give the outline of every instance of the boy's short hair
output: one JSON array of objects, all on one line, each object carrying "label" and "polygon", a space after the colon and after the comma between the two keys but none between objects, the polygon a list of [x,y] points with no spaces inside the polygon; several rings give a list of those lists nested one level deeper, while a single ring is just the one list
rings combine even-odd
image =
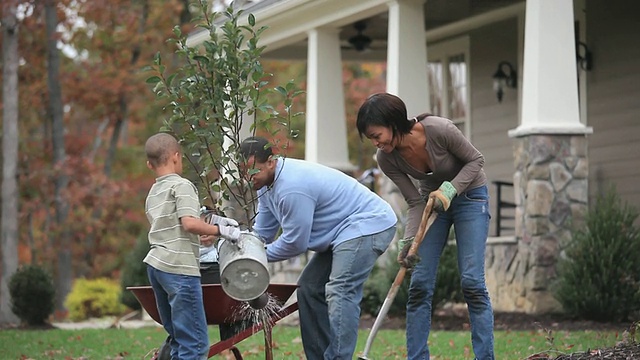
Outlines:
[{"label": "boy's short hair", "polygon": [[176,138],[168,133],[159,133],[150,137],[145,144],[145,150],[148,161],[154,168],[166,164],[172,154],[180,151],[180,147]]},{"label": "boy's short hair", "polygon": [[255,161],[259,163],[263,163],[267,161],[269,157],[273,155],[273,151],[272,147],[267,139],[262,137],[256,136],[246,138],[241,144],[240,147],[240,152],[246,162],[251,156],[255,156]]}]

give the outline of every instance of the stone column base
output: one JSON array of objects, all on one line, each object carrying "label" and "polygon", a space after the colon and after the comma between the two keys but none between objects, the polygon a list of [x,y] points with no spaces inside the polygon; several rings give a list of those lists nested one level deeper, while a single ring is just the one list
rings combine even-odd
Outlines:
[{"label": "stone column base", "polygon": [[516,244],[488,245],[486,263],[487,283],[495,311],[515,311],[529,313],[541,313],[558,312],[562,310],[560,304],[553,297],[551,286],[556,277],[556,263],[565,245],[571,240],[572,229],[584,223],[584,217],[588,209],[588,164],[586,135],[571,135],[551,134],[549,135],[530,135],[516,138],[514,146],[515,163],[514,184],[516,207]]}]

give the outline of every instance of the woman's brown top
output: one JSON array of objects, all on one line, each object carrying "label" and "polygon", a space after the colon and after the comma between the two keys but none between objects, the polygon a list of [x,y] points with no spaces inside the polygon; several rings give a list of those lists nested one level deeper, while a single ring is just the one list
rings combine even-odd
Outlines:
[{"label": "woman's brown top", "polygon": [[[397,185],[408,205],[408,215],[404,237],[410,237],[416,234],[429,193],[439,188],[443,181],[450,181],[456,189],[458,195],[466,191],[486,184],[487,180],[483,169],[484,157],[449,119],[433,116],[428,116],[420,121],[425,131],[426,141],[425,150],[431,160],[430,171],[426,172],[418,171],[400,156],[399,152],[395,148],[391,153],[377,152],[377,159],[380,169]],[[412,178],[418,181],[417,187]]]}]

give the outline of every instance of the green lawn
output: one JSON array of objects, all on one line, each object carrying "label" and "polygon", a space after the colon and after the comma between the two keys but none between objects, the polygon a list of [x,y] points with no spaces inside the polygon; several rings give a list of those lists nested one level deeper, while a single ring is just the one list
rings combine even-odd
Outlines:
[{"label": "green lawn", "polygon": [[[148,327],[140,329],[38,330],[0,330],[0,348],[4,359],[150,359],[153,349],[158,347],[166,337],[164,330],[158,327]],[[583,331],[553,333],[553,345],[549,342],[547,332],[541,331],[498,331],[495,335],[495,347],[497,358],[503,360],[525,359],[532,354],[550,349],[565,353],[578,352],[596,348],[613,346],[621,337],[617,332],[605,332]],[[429,341],[432,359],[473,359],[469,332],[453,332],[439,331],[433,333]],[[274,359],[304,359],[301,341],[298,327],[276,325],[273,329]],[[380,330],[374,342],[368,358],[375,359],[405,359],[404,330]],[[257,333],[237,345],[245,359],[264,359],[264,341],[262,333]],[[369,332],[362,330],[360,334],[355,356],[362,351]],[[217,327],[211,326],[210,331],[211,343],[217,342],[218,334]],[[225,359],[218,356],[213,358]]]}]

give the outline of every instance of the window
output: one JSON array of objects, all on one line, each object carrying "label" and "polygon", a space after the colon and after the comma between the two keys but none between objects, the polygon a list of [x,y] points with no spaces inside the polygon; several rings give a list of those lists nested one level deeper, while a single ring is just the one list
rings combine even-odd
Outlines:
[{"label": "window", "polygon": [[428,73],[431,113],[451,119],[466,136],[470,138],[469,108],[469,42],[467,36],[453,40],[427,45],[428,61]]}]

